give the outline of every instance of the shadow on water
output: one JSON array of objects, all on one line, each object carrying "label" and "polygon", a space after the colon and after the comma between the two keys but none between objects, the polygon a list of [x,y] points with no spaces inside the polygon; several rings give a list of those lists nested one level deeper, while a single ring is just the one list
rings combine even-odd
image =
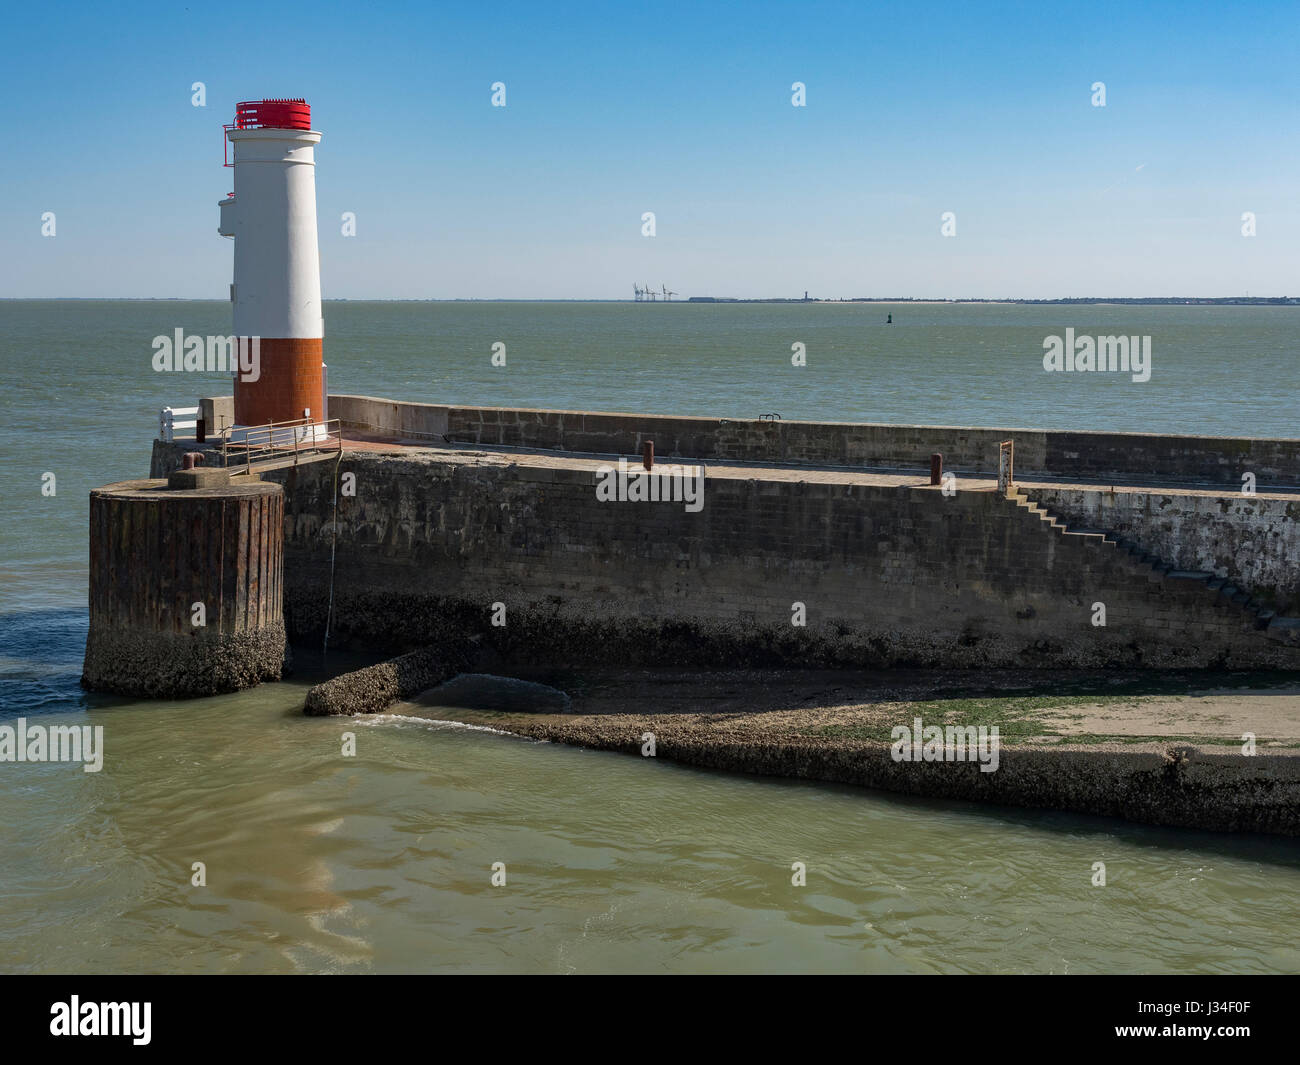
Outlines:
[{"label": "shadow on water", "polygon": [[88,627],[88,613],[84,610],[58,609],[0,613],[0,655],[7,659],[21,659],[37,663],[66,663],[74,661],[80,665]]},{"label": "shadow on water", "polygon": [[[129,705],[140,701],[131,697],[88,691],[80,685],[88,626],[88,615],[85,610],[51,609],[0,613],[0,719],[44,713],[65,713]],[[292,650],[292,667],[284,679],[300,686],[318,683],[342,673],[372,665],[387,656],[334,650],[323,656],[320,648],[294,646]]]},{"label": "shadow on water", "polygon": [[79,686],[89,617],[84,610],[50,609],[0,614],[0,716],[62,712],[85,709],[97,703]]}]

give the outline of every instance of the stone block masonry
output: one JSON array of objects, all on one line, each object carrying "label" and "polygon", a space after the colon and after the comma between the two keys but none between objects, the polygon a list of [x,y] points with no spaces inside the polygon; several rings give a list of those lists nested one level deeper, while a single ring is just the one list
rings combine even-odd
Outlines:
[{"label": "stone block masonry", "polygon": [[1282,614],[1300,614],[1300,495],[1179,493],[1163,491],[1106,492],[1094,488],[1035,486],[1027,491],[1030,498],[1077,525],[1106,530],[1138,543],[1179,570],[1211,572],[1249,591],[1256,600]]},{"label": "stone block masonry", "polygon": [[[1300,649],[1267,639],[1237,606],[1198,583],[1168,578],[1100,537],[1058,535],[1041,517],[990,490],[962,490],[950,499],[934,488],[875,483],[869,476],[766,469],[709,471],[703,511],[691,514],[679,504],[597,501],[594,463],[571,459],[410,448],[346,454],[341,469],[356,475],[356,497],[340,497],[337,529],[330,528],[334,473],[328,464],[266,474],[285,485],[285,612],[292,636],[317,639],[324,626],[330,582],[330,541],[337,534],[332,642],[393,651],[477,635],[509,661],[555,665],[789,665],[835,667],[954,666],[1220,668],[1300,668]],[[1105,604],[1106,626],[1093,625],[1096,603]],[[504,626],[491,624],[496,603],[504,604]],[[806,612],[806,626],[791,624],[799,602]]]}]

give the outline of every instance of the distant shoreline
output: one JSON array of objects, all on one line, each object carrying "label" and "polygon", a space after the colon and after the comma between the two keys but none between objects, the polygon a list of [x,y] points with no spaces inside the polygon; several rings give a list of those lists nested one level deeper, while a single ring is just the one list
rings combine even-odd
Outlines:
[{"label": "distant shoreline", "polygon": [[833,306],[861,304],[892,305],[938,305],[961,304],[1016,305],[1168,305],[1173,306],[1196,305],[1223,306],[1300,306],[1300,297],[1080,297],[1049,299],[1030,299],[1012,298],[990,299],[975,298],[937,299],[902,297],[863,297],[844,299],[742,299],[703,297],[692,297],[685,302],[700,304],[813,304]]},{"label": "distant shoreline", "polygon": [[[972,298],[938,299],[903,297],[864,297],[838,299],[691,297],[687,299],[668,301],[638,301],[626,299],[549,298],[373,298],[355,299],[340,297],[323,299],[323,303],[521,303],[570,304],[585,303],[618,304],[662,303],[700,305],[730,305],[745,304],[842,306],[867,304],[933,306],[937,305],[1100,306],[1300,306],[1300,297],[1079,297],[1052,299],[992,299]],[[227,298],[187,297],[61,297],[0,297],[0,303],[17,302],[192,302],[229,303]]]}]

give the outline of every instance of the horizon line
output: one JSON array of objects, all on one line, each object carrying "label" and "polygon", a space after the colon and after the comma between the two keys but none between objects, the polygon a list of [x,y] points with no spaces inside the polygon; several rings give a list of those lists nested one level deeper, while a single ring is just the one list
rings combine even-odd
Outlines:
[{"label": "horizon line", "polygon": [[[624,297],[350,297],[339,296],[323,298],[322,303],[343,302],[495,303],[550,303],[711,304],[783,303],[798,304],[893,303],[943,304],[956,303],[1018,304],[1082,303],[1147,303],[1170,304],[1223,303],[1261,303],[1300,302],[1300,296],[1288,295],[1262,296],[1233,295],[1229,296],[1160,296],[956,297],[911,296],[826,298],[814,297],[726,297],[700,296],[674,300],[637,300]],[[0,302],[49,302],[72,301],[124,302],[197,302],[230,303],[227,297],[145,296],[61,296],[0,296]]]}]

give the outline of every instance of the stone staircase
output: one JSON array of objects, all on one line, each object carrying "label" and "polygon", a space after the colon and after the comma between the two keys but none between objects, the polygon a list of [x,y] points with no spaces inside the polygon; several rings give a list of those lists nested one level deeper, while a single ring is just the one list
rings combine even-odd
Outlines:
[{"label": "stone staircase", "polygon": [[1249,592],[1216,575],[1212,572],[1180,570],[1165,562],[1136,543],[1110,531],[1070,525],[1063,517],[1032,501],[1027,494],[1013,487],[1006,497],[1018,507],[1040,519],[1046,532],[1097,545],[1100,550],[1122,552],[1150,579],[1187,582],[1204,587],[1207,595],[1215,597],[1222,609],[1238,612],[1243,619],[1270,639],[1291,646],[1300,646],[1300,618],[1282,617],[1254,601]]}]

